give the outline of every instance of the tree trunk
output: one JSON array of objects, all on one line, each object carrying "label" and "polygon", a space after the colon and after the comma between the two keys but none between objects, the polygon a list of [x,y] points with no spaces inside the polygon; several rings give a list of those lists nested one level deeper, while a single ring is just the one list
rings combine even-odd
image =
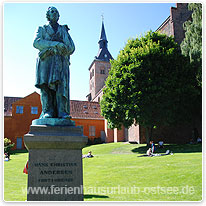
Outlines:
[{"label": "tree trunk", "polygon": [[146,131],[145,136],[146,134],[146,139],[147,147],[149,147],[150,143],[150,137],[149,132],[150,128],[148,127],[146,127]]},{"label": "tree trunk", "polygon": [[153,128],[154,127],[153,124],[150,128],[150,140],[152,140]]},{"label": "tree trunk", "polygon": [[152,139],[153,126],[149,126],[147,127],[146,128],[146,139],[147,147],[151,146],[150,145],[151,137]]}]

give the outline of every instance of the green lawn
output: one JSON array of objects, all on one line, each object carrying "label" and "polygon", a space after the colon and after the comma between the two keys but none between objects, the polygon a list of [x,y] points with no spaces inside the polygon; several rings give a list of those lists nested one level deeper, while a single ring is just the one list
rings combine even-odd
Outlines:
[{"label": "green lawn", "polygon": [[[169,149],[173,151],[174,155],[163,156],[159,157],[137,157],[146,152],[146,146],[144,145],[121,143],[111,143],[107,144],[103,144],[90,146],[83,149],[83,154],[87,154],[87,152],[91,150],[95,157],[83,159],[84,197],[84,201],[200,201],[202,198],[202,160],[201,145],[168,145],[163,149],[156,152],[161,153]],[[22,192],[22,188],[25,189],[27,184],[27,175],[22,173],[23,169],[28,157],[28,153],[18,153],[11,155],[11,161],[4,163],[4,199],[7,201],[26,201],[26,194]]]}]

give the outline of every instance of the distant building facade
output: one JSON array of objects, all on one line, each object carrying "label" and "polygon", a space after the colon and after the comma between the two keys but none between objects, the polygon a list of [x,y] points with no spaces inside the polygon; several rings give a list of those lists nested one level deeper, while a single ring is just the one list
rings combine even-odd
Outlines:
[{"label": "distant building facade", "polygon": [[88,137],[88,140],[91,144],[96,142],[100,142],[105,140],[104,135],[104,119],[101,115],[100,106],[98,102],[80,101],[75,100],[71,100],[70,103],[70,114],[72,118],[73,121],[75,121],[75,125],[78,126],[82,126],[83,128],[83,134]]},{"label": "distant building facade", "polygon": [[41,111],[40,95],[35,92],[23,98],[15,97],[4,97],[4,136],[5,138],[9,138],[15,145],[14,149],[23,149],[24,147],[24,136],[29,130],[33,119],[36,119],[40,117]]},{"label": "distant building facade", "polygon": [[192,11],[189,11],[188,8],[188,3],[176,3],[176,7],[171,7],[170,10],[170,16],[160,25],[156,31],[158,31],[167,35],[168,36],[173,36],[176,42],[179,44],[181,43],[185,36],[185,32],[183,28],[183,23],[191,18]]}]

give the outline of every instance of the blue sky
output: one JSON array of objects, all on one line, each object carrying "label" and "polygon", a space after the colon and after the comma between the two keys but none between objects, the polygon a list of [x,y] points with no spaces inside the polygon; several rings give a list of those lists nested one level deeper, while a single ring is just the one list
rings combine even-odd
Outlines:
[{"label": "blue sky", "polygon": [[13,96],[24,97],[35,91],[39,92],[39,89],[34,87],[35,79],[35,67],[38,50],[33,47],[33,41],[36,29],[41,25],[47,24],[46,11],[49,6],[55,6],[59,11],[60,15],[59,24],[67,24],[70,29],[70,34],[75,44],[76,48],[75,52],[71,57],[70,76],[71,80],[70,85],[71,90],[70,97],[73,100],[86,100],[86,96],[89,92],[89,73],[88,69],[94,58],[98,52],[98,42],[100,35],[101,28],[102,14],[104,15],[104,22],[108,43],[109,51],[115,59],[119,52],[124,46],[129,38],[135,38],[150,30],[155,31],[170,14],[170,7],[175,5],[175,3],[4,3],[3,33],[4,37],[3,42],[3,96]]}]

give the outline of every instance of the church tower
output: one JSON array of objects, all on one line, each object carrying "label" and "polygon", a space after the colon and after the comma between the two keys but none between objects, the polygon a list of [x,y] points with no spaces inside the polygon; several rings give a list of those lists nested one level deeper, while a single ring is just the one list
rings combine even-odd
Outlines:
[{"label": "church tower", "polygon": [[90,76],[90,82],[89,80],[90,88],[90,92],[87,96],[88,101],[92,101],[99,102],[102,95],[103,95],[103,91],[102,90],[105,84],[105,80],[107,79],[109,73],[110,67],[111,69],[110,59],[113,59],[108,49],[108,42],[106,36],[104,25],[104,23],[102,20],[102,26],[101,30],[100,39],[98,43],[99,45],[99,50],[97,55],[91,64],[89,68]]}]

